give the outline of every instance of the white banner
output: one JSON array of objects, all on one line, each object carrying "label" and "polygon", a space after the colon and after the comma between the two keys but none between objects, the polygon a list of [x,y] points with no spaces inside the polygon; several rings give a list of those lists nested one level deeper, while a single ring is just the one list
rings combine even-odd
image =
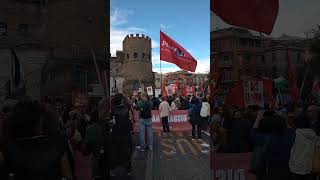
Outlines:
[{"label": "white banner", "polygon": [[152,86],[148,86],[150,87],[147,87],[147,93],[149,96],[153,95],[153,90]]},{"label": "white banner", "polygon": [[244,81],[244,90],[245,104],[246,106],[253,105],[257,105],[261,107],[264,107],[263,89],[263,81]]}]

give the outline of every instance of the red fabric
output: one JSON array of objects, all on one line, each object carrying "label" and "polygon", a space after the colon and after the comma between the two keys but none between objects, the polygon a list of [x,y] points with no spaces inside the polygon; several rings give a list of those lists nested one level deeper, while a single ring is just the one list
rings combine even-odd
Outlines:
[{"label": "red fabric", "polygon": [[238,82],[237,82],[233,88],[229,90],[229,91],[226,97],[225,105],[228,107],[232,107],[234,105],[242,109],[246,108],[245,107],[244,92],[242,81]]},{"label": "red fabric", "polygon": [[238,26],[250,29],[270,35],[274,26],[278,14],[279,8],[279,4],[278,0],[211,0],[210,8],[213,12],[227,23],[232,24],[230,25]]},{"label": "red fabric", "polygon": [[298,89],[294,78],[292,66],[290,61],[289,54],[289,53],[287,49],[286,56],[288,67],[288,77],[289,83],[291,94],[291,95],[293,102],[297,102],[299,98],[298,91]]},{"label": "red fabric", "polygon": [[200,89],[203,95],[204,91],[204,85],[202,81],[200,83]]},{"label": "red fabric", "polygon": [[175,64],[180,68],[188,71],[195,72],[197,64],[197,61],[181,46],[168,36],[162,32],[160,30],[160,46],[161,44],[160,51],[160,58],[161,60]]},{"label": "red fabric", "polygon": [[267,100],[266,98],[267,103],[271,106],[272,109],[274,105],[273,102],[273,95],[272,91],[273,93],[272,84],[272,80],[268,78],[262,78],[263,82],[264,89],[265,91],[263,92],[266,92],[266,96]]},{"label": "red fabric", "polygon": [[165,89],[166,85],[166,81],[164,78],[162,86],[162,96],[165,97],[166,95],[166,90]]}]

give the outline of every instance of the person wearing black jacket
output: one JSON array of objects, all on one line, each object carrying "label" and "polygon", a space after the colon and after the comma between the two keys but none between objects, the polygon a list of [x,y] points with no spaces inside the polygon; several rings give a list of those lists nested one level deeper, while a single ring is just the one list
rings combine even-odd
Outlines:
[{"label": "person wearing black jacket", "polygon": [[[115,123],[112,128],[111,137],[111,142],[112,146],[111,148],[110,159],[112,163],[110,168],[113,169],[119,166],[124,166],[130,176],[131,172],[131,164],[132,142],[132,134],[131,136],[132,125],[130,119],[130,115],[129,115],[131,108],[122,94],[116,94],[111,101],[111,117],[114,119]],[[113,174],[111,170],[111,176]]]}]

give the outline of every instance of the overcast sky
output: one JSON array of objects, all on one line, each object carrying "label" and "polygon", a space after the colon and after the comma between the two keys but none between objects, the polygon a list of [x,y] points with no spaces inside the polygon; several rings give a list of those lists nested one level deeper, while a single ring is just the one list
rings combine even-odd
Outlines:
[{"label": "overcast sky", "polygon": [[[320,24],[320,0],[279,0],[279,11],[277,19],[271,36],[277,37],[283,34],[288,34],[286,35],[305,37],[305,32],[313,28],[318,24]],[[225,23],[213,13],[211,13],[210,21],[211,31],[217,27],[219,28],[228,27],[230,26]]]}]

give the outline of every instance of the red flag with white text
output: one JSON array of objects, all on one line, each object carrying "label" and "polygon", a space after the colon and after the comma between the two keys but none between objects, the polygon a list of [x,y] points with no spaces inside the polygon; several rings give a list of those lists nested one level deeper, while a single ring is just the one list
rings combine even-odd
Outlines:
[{"label": "red flag with white text", "polygon": [[180,45],[168,36],[162,32],[160,30],[160,60],[175,64],[180,68],[188,71],[195,72],[197,65],[197,61]]}]

